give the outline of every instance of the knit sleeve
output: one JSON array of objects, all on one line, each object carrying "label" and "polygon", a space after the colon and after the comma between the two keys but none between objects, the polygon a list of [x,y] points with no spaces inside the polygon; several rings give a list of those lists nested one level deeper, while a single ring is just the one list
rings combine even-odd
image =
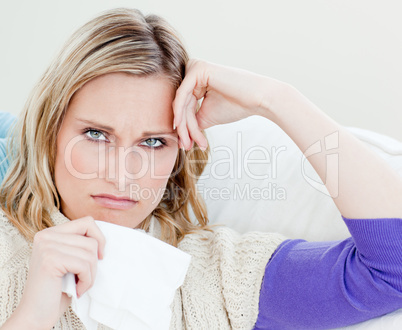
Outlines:
[{"label": "knit sleeve", "polygon": [[278,234],[251,232],[241,235],[231,229],[225,227],[215,229],[213,233],[202,235],[195,234],[189,235],[179,244],[179,248],[192,255],[192,260],[185,280],[181,288],[183,313],[187,328],[198,329],[251,329],[257,320],[259,296],[266,264],[277,246],[286,238]]},{"label": "knit sleeve", "polygon": [[402,227],[402,219],[350,219],[343,217],[352,237],[341,241],[327,242],[307,242],[303,240],[287,240],[280,245],[267,265],[260,295],[260,312],[254,329],[319,329],[335,328],[357,323],[389,313],[402,307],[402,247],[400,243]]},{"label": "knit sleeve", "polygon": [[[32,252],[32,244],[26,240],[19,232],[17,228],[10,223],[0,208],[0,328],[3,325],[16,309],[22,297],[28,273],[30,256]],[[85,330],[84,326],[70,306],[60,318],[53,328],[56,330],[65,330],[69,329],[80,330]],[[103,325],[99,325],[97,330],[112,330]]]},{"label": "knit sleeve", "polygon": [[28,263],[30,252],[30,245],[19,233],[17,229],[10,223],[1,210],[0,211],[0,327],[12,314],[18,305],[23,293],[23,291],[28,271]]}]

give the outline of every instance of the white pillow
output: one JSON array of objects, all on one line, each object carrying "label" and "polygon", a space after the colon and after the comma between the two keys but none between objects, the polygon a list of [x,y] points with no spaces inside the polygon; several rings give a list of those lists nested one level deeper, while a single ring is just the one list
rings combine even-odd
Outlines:
[{"label": "white pillow", "polygon": [[[280,233],[290,238],[300,238],[312,241],[340,240],[350,236],[337,208],[318,175],[306,159],[302,166],[303,155],[294,142],[274,123],[263,117],[252,116],[243,120],[228,124],[211,127],[206,132],[211,149],[210,160],[197,184],[198,189],[206,202],[211,224],[224,224],[242,233],[254,230]],[[371,131],[353,127],[345,127],[390,164],[392,168],[402,175],[402,143],[389,137]],[[402,309],[390,314],[345,328],[350,329],[402,329]],[[263,159],[259,163],[250,161],[253,159]],[[311,185],[313,179],[316,183]]]},{"label": "white pillow", "polygon": [[[301,238],[311,241],[321,241],[342,239],[351,236],[342,220],[341,215],[318,175],[294,142],[275,124],[266,118],[258,116],[252,116],[230,124],[214,126],[206,130],[211,150],[210,160],[197,184],[199,192],[205,199],[211,224],[222,223],[242,233],[253,230],[279,232],[290,238]],[[402,175],[402,143],[380,134],[353,127],[345,127],[383,158]],[[315,187],[310,184],[311,180],[315,181]],[[260,163],[251,161],[260,158]]]}]

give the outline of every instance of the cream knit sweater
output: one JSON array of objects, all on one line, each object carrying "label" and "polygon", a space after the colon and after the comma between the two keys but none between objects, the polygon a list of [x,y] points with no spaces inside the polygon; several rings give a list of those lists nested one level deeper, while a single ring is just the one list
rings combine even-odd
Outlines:
[{"label": "cream knit sweater", "polygon": [[[187,235],[180,243],[178,248],[192,255],[192,260],[183,285],[177,290],[172,306],[172,317],[170,329],[252,329],[257,319],[259,304],[259,294],[262,280],[267,262],[277,247],[285,238],[278,234],[253,232],[241,235],[228,228],[218,227],[213,232],[201,231],[197,233]],[[21,299],[27,275],[32,246],[8,220],[0,208],[0,326],[9,318]],[[86,329],[70,307],[53,327],[57,329]],[[55,211],[52,215],[53,224],[57,225],[69,221],[61,212]],[[160,233],[159,222],[153,216],[150,230],[150,234],[155,237],[159,237]],[[100,325],[97,329],[109,329]]]}]

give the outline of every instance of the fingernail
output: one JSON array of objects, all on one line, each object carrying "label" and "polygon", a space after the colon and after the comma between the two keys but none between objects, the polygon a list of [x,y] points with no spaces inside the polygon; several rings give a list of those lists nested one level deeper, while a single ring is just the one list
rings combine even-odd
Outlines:
[{"label": "fingernail", "polygon": [[207,150],[206,149],[206,147],[204,146],[200,146],[200,149],[203,151]]},{"label": "fingernail", "polygon": [[173,130],[177,129],[176,128],[175,121],[173,124]]}]

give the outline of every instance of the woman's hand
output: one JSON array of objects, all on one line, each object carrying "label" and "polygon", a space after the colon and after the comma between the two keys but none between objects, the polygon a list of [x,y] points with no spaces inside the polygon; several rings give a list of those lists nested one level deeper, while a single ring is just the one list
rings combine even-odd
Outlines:
[{"label": "woman's hand", "polygon": [[[252,115],[260,115],[273,121],[291,138],[305,155],[326,186],[318,185],[313,186],[332,197],[341,214],[348,218],[400,218],[402,214],[402,179],[388,164],[343,127],[329,117],[295,88],[290,85],[271,78],[258,75],[245,71],[191,59],[186,68],[186,75],[176,94],[173,104],[176,125],[181,144],[187,149],[192,147],[192,139],[202,148],[208,144],[200,130],[216,125],[236,121]],[[196,112],[197,100],[204,98],[201,108]]]},{"label": "woman's hand", "polygon": [[77,275],[77,295],[80,296],[94,284],[98,258],[102,259],[105,242],[105,238],[92,217],[85,217],[67,223],[40,231],[35,235],[27,280],[21,302],[10,319],[12,323],[17,324],[16,320],[12,321],[11,318],[24,320],[32,328],[48,329],[52,327],[70,304],[70,298],[62,291],[62,277],[69,272]]},{"label": "woman's hand", "polygon": [[[175,124],[182,145],[187,149],[192,148],[194,140],[202,148],[206,148],[208,142],[200,130],[216,125],[228,123],[240,120],[252,115],[267,115],[267,109],[274,98],[285,84],[279,81],[243,70],[219,65],[194,59],[189,61],[186,67],[186,74],[182,83],[176,92],[176,96],[173,105]],[[201,107],[197,113],[197,101],[203,98]]]}]

